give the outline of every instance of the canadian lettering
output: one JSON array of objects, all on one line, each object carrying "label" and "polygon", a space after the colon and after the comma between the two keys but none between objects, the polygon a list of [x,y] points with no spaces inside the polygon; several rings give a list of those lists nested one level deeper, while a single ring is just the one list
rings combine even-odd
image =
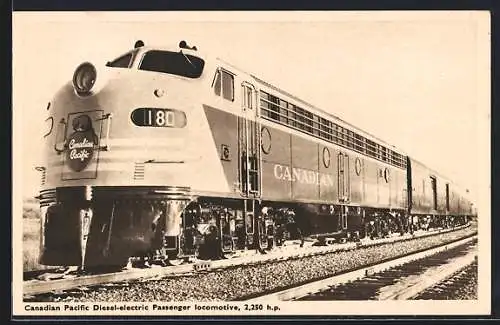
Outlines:
[{"label": "canadian lettering", "polygon": [[294,167],[290,168],[291,167],[275,164],[273,172],[274,172],[274,177],[281,180],[288,181],[296,182],[304,184],[318,185],[329,186],[334,186],[334,181],[332,175],[320,173],[316,171],[303,169]]}]

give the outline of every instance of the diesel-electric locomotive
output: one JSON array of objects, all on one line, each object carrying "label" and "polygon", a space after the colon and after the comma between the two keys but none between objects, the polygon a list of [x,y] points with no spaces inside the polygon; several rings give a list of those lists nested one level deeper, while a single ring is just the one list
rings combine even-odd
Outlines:
[{"label": "diesel-electric locomotive", "polygon": [[388,144],[276,87],[217,58],[207,57],[183,41],[174,48],[150,47],[138,40],[132,50],[100,67],[88,62],[78,65],[71,79],[59,89],[47,107],[47,132],[44,136],[45,165],[39,168],[43,175],[40,196],[42,218],[40,263],[47,265],[74,265],[82,267],[123,266],[131,259],[138,261],[177,264],[191,257],[219,258],[238,250],[253,249],[264,250],[283,243],[288,238],[311,238],[321,243],[322,239],[356,240],[431,227],[449,227],[464,223],[473,214],[472,205],[452,182]]}]

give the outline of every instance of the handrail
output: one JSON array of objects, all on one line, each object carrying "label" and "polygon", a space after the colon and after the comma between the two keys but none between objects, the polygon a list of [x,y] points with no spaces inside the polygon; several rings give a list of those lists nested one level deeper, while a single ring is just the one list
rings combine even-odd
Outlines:
[{"label": "handrail", "polygon": [[102,118],[99,120],[108,120],[107,125],[105,136],[104,144],[103,144],[99,146],[99,150],[105,151],[109,151],[109,142],[108,144],[110,130],[112,119],[112,113],[106,113],[108,114],[104,114]]}]

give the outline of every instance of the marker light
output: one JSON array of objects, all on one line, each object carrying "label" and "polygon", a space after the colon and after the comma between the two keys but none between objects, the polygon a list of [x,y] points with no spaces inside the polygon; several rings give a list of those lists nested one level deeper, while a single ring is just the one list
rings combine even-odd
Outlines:
[{"label": "marker light", "polygon": [[96,68],[90,62],[86,62],[78,66],[74,73],[73,78],[73,85],[76,92],[81,95],[88,94],[94,85],[96,81],[96,73],[97,75]]},{"label": "marker light", "polygon": [[165,90],[159,89],[155,89],[154,91],[154,95],[159,98],[163,96],[165,92],[163,91]]}]

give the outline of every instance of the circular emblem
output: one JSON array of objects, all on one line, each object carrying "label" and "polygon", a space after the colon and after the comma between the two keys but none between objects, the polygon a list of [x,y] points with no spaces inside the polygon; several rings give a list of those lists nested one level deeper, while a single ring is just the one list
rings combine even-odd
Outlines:
[{"label": "circular emblem", "polygon": [[271,147],[271,136],[270,132],[266,127],[262,127],[261,132],[261,146],[262,150],[265,154],[269,154]]},{"label": "circular emblem", "polygon": [[360,158],[358,158],[360,157],[356,158],[355,163],[355,171],[358,176],[361,174],[362,166],[362,164]]},{"label": "circular emblem", "polygon": [[386,182],[389,182],[390,178],[390,172],[388,168],[385,168],[384,173],[384,178]]},{"label": "circular emblem", "polygon": [[90,117],[86,115],[79,115],[73,119],[72,126],[74,131],[68,138],[66,156],[68,165],[74,172],[79,172],[86,168],[92,159],[94,151],[94,147],[98,142]]},{"label": "circular emblem", "polygon": [[223,144],[222,153],[222,158],[225,160],[229,160],[230,158],[230,151],[228,147],[224,145]]},{"label": "circular emblem", "polygon": [[324,147],[323,152],[323,162],[325,167],[328,168],[330,165],[331,159],[331,155],[329,149],[326,147]]}]

